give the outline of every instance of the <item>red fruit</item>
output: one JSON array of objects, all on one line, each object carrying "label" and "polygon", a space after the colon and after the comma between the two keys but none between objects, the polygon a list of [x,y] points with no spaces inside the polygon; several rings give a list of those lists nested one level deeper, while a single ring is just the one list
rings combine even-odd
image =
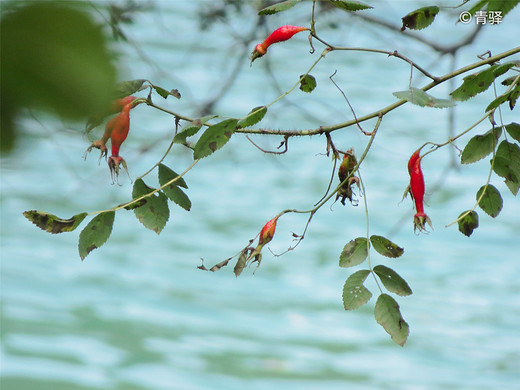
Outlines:
[{"label": "red fruit", "polygon": [[251,55],[251,63],[257,58],[261,57],[266,53],[269,46],[275,43],[287,40],[297,33],[303,31],[310,29],[306,27],[298,26],[284,25],[275,30],[265,41],[257,45],[256,46]]},{"label": "red fruit", "polygon": [[137,98],[133,96],[128,96],[123,98],[114,100],[111,104],[110,107],[110,113],[115,114],[115,113],[119,113],[126,105],[130,103]]},{"label": "red fruit", "polygon": [[421,159],[423,158],[418,156],[418,152],[415,152],[412,156],[410,160],[414,159],[415,161],[410,171],[410,162],[409,161],[410,183],[410,189],[416,208],[416,213],[414,217],[414,230],[425,231],[426,229],[426,223],[432,227],[431,220],[424,212],[424,203],[423,205],[425,188],[424,178],[421,167]]},{"label": "red fruit", "polygon": [[111,133],[111,140],[112,156],[118,156],[120,147],[125,140],[129,132],[130,120],[129,114],[132,107],[132,103],[130,102],[124,106],[120,113],[115,117],[116,121]]}]

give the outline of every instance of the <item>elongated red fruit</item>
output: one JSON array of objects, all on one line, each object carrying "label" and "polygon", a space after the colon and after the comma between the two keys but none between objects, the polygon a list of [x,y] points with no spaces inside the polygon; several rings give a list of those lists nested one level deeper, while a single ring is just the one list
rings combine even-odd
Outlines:
[{"label": "elongated red fruit", "polygon": [[260,233],[259,241],[258,245],[262,246],[270,242],[275,234],[276,226],[277,221],[278,217],[276,217],[267,222],[262,229]]},{"label": "elongated red fruit", "polygon": [[112,156],[115,157],[119,155],[120,146],[124,142],[127,137],[129,131],[130,121],[130,109],[133,107],[131,102],[124,106],[120,113],[115,117],[116,121],[111,133],[111,142]]},{"label": "elongated red fruit", "polygon": [[[423,173],[421,167],[421,161],[422,157],[415,156],[415,152],[410,159],[415,159],[410,172],[410,189],[416,208],[416,213],[414,216],[414,231],[418,230],[421,231],[426,231],[426,223],[432,228],[431,220],[424,212],[424,201],[425,185]],[[409,164],[409,171],[410,169],[410,162]]]},{"label": "elongated red fruit", "polygon": [[275,43],[284,41],[289,39],[297,33],[302,31],[309,30],[309,28],[301,26],[284,25],[277,29],[271,34],[261,43],[256,46],[251,55],[251,62],[260,57],[266,54],[268,47]]}]

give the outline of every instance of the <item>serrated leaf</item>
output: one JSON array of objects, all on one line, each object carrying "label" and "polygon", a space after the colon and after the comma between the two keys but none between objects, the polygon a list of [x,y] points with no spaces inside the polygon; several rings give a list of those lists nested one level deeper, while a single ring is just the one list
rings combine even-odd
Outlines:
[{"label": "serrated leaf", "polygon": [[267,112],[267,107],[265,106],[259,106],[254,108],[249,112],[247,116],[240,120],[238,122],[237,126],[240,128],[244,128],[252,126],[261,121],[266,114]]},{"label": "serrated leaf", "polygon": [[[499,215],[502,208],[503,202],[502,198],[499,191],[492,185],[482,186],[478,191],[476,197],[477,201],[480,199],[478,204],[481,209],[489,215],[494,218]],[[484,192],[482,199],[480,198]]]},{"label": "serrated leaf", "polygon": [[440,99],[428,94],[422,90],[417,88],[412,87],[408,90],[395,92],[392,94],[399,99],[403,99],[408,101],[413,104],[423,107],[444,108],[455,106],[454,102],[448,99]]},{"label": "serrated leaf", "polygon": [[378,275],[381,281],[387,290],[398,295],[403,296],[407,296],[413,294],[411,289],[405,280],[392,269],[383,265],[378,265],[373,268],[374,272]]},{"label": "serrated leaf", "polygon": [[385,237],[376,235],[372,235],[370,238],[373,248],[380,254],[386,257],[395,258],[400,257],[404,253],[404,249],[400,247]]},{"label": "serrated leaf", "polygon": [[328,1],[336,7],[347,11],[356,11],[369,9],[374,8],[371,6],[366,4],[359,1],[351,0],[330,0]]},{"label": "serrated leaf", "polygon": [[[158,179],[161,186],[162,186],[172,180],[179,176],[178,174],[168,167],[161,163],[160,165],[159,163],[158,175]],[[188,190],[188,186],[183,177],[178,178],[174,183],[171,183],[176,186],[182,187]]]},{"label": "serrated leaf", "polygon": [[493,82],[497,76],[495,73],[499,65],[493,65],[487,69],[475,74],[464,77],[462,85],[450,94],[454,100],[464,101],[488,89],[488,88]]},{"label": "serrated leaf", "polygon": [[[477,212],[473,210],[466,215],[458,221],[458,225],[459,231],[468,237],[472,234],[475,229],[479,227],[479,220]],[[467,212],[460,213],[459,218]]]},{"label": "serrated leaf", "polygon": [[519,0],[479,0],[468,12],[474,15],[477,11],[482,10],[485,6],[488,11],[500,11],[502,18],[506,16],[519,2]]},{"label": "serrated leaf", "polygon": [[402,18],[402,26],[401,31],[403,31],[407,28],[415,30],[420,30],[425,28],[432,24],[435,18],[439,11],[439,7],[435,6],[427,6],[413,11]]},{"label": "serrated leaf", "polygon": [[[139,221],[147,228],[159,234],[161,232],[169,218],[169,211],[166,194],[160,192],[145,197],[146,203],[141,207],[134,209],[134,212]],[[132,194],[133,199],[136,199],[151,193],[154,189],[147,186],[142,179],[137,179],[134,183]]]},{"label": "serrated leaf", "polygon": [[258,15],[270,15],[285,11],[291,8],[303,0],[287,0],[264,8],[258,12]]},{"label": "serrated leaf", "polygon": [[354,310],[360,307],[368,302],[372,296],[372,294],[363,284],[370,272],[369,270],[360,270],[349,276],[344,285],[342,297],[345,310]]},{"label": "serrated leaf", "polygon": [[81,232],[79,236],[79,240],[78,249],[81,260],[83,260],[91,251],[100,247],[107,241],[111,234],[115,217],[115,211],[107,211],[97,215],[97,216],[93,218]]},{"label": "serrated leaf", "polygon": [[174,136],[173,142],[175,143],[182,144],[186,143],[186,139],[191,136],[195,135],[200,129],[202,125],[202,122],[200,125],[191,123],[184,128]]},{"label": "serrated leaf", "polygon": [[143,79],[135,79],[137,80],[132,80],[119,83],[116,87],[115,92],[115,98],[121,98],[132,95],[134,93],[139,91],[143,89],[142,87],[144,82],[147,80]]},{"label": "serrated leaf", "polygon": [[238,119],[228,119],[209,127],[201,136],[194,148],[194,159],[198,159],[206,157],[210,155],[225,145],[234,133],[238,123]]},{"label": "serrated leaf", "polygon": [[339,263],[339,267],[350,267],[355,266],[360,264],[367,258],[368,254],[368,240],[363,237],[359,237],[346,244],[340,256]]},{"label": "serrated leaf", "polygon": [[485,112],[488,112],[494,109],[500,105],[504,103],[509,100],[511,92],[504,94],[499,96],[495,99],[486,107]]},{"label": "serrated leaf", "polygon": [[169,199],[181,207],[190,212],[191,206],[191,202],[189,198],[180,188],[173,184],[171,184],[164,188],[163,191]]},{"label": "serrated leaf", "polygon": [[298,88],[304,92],[309,93],[313,91],[317,85],[316,80],[312,75],[308,74],[306,75],[300,75],[300,87]]},{"label": "serrated leaf", "polygon": [[461,155],[461,164],[468,164],[476,162],[482,159],[491,153],[495,148],[497,144],[498,140],[502,133],[501,128],[497,127],[497,128],[492,129],[482,135],[477,135],[471,138],[468,142],[463,151]]},{"label": "serrated leaf", "polygon": [[376,321],[380,324],[391,337],[393,341],[399,345],[403,346],[408,338],[409,332],[409,326],[402,316],[400,312],[398,303],[393,298],[387,294],[380,294],[376,303],[374,313]]},{"label": "serrated leaf", "polygon": [[79,225],[84,219],[87,215],[87,213],[82,213],[75,215],[69,219],[64,219],[60,218],[55,215],[46,212],[34,210],[26,211],[23,214],[27,219],[41,229],[48,232],[52,234],[56,234],[66,232],[70,232],[76,229]]},{"label": "serrated leaf", "polygon": [[506,131],[507,131],[512,138],[519,142],[520,142],[520,124],[513,122],[505,126]]},{"label": "serrated leaf", "polygon": [[493,169],[496,174],[504,178],[506,184],[512,193],[516,196],[519,190],[520,184],[520,148],[517,144],[508,142],[509,141],[503,140],[500,144],[496,152],[495,157],[492,161],[493,165]]}]

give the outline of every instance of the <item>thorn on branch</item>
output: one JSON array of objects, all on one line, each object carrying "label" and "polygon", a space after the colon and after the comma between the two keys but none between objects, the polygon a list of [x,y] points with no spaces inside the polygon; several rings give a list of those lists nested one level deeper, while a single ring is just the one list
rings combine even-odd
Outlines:
[{"label": "thorn on branch", "polygon": [[278,149],[279,149],[283,146],[284,146],[284,150],[280,151],[271,151],[264,149],[251,140],[247,134],[246,138],[256,147],[260,150],[265,153],[272,154],[278,154],[278,155],[286,153],[288,150],[288,140],[290,136],[289,135],[285,135],[283,140],[277,148]]}]

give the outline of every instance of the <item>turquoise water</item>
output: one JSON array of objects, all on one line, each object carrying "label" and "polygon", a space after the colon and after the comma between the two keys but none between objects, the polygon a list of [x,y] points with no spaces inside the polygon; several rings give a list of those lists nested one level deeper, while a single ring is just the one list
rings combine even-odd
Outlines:
[{"label": "turquoise water", "polygon": [[[407,181],[406,162],[411,152],[426,141],[446,141],[447,112],[406,106],[386,116],[372,150],[362,168],[369,211],[371,234],[387,235],[406,250],[402,258],[390,261],[374,253],[372,263],[389,265],[408,281],[415,294],[397,299],[412,332],[404,348],[395,345],[373,318],[374,296],[366,307],[345,313],[341,299],[343,282],[355,270],[338,268],[338,256],[346,242],[367,232],[363,206],[326,205],[313,219],[305,239],[296,250],[276,258],[266,251],[259,270],[248,269],[237,279],[229,266],[216,273],[198,271],[202,258],[208,267],[238,252],[269,218],[286,208],[308,209],[321,197],[327,186],[331,167],[323,137],[290,140],[289,152],[283,156],[264,155],[239,135],[217,154],[200,162],[186,177],[193,206],[191,212],[172,207],[170,221],[160,236],[142,227],[131,212],[118,212],[110,241],[81,262],[77,253],[77,232],[54,237],[37,229],[22,217],[23,210],[40,209],[65,217],[110,207],[129,199],[132,184],[122,176],[120,186],[110,185],[109,169],[92,154],[85,163],[81,158],[89,141],[77,135],[78,125],[66,124],[44,116],[26,118],[21,125],[32,136],[14,155],[2,159],[1,212],[1,389],[138,389],[451,389],[515,389],[520,378],[518,237],[520,205],[497,176],[491,180],[504,197],[504,208],[496,221],[480,212],[480,227],[469,239],[447,225],[474,203],[476,190],[487,181],[487,161],[446,171],[455,152],[443,148],[424,161],[429,213],[436,229],[430,235],[413,235],[410,202],[399,203]],[[146,57],[127,46],[123,47],[125,78],[150,78],[158,84],[179,89],[184,98],[160,103],[189,115],[222,85],[221,74],[231,74],[240,47],[228,34],[250,28],[251,13],[227,25],[220,24],[200,37],[194,12],[199,2],[160,2],[161,14],[143,13],[127,31],[132,41],[140,45]],[[310,96],[297,91],[271,109],[264,126],[304,129],[351,119],[351,113],[328,77],[338,68],[335,80],[344,89],[359,116],[396,101],[391,93],[408,87],[409,67],[394,58],[364,53],[333,53],[314,71],[319,87]],[[132,113],[132,129],[123,151],[133,178],[147,170],[165,151],[173,127],[170,117],[141,106]],[[399,50],[439,75],[448,72],[450,64],[419,45],[342,16],[338,30],[325,30],[330,38],[350,45]],[[252,107],[270,102],[279,96],[260,59],[251,68],[245,58],[240,76],[214,110],[226,116],[244,116]],[[286,91],[317,57],[308,55],[307,38],[296,36],[293,45],[272,47],[272,68],[282,91]],[[458,63],[477,60],[475,56],[491,48],[494,54],[513,46],[500,37],[513,36],[514,24],[487,27],[472,47],[463,49]],[[269,248],[279,254],[292,243],[291,232],[301,233],[307,218],[288,214],[280,220],[276,236]],[[456,129],[464,129],[480,118],[490,94],[457,106]],[[368,139],[353,128],[334,133],[334,143],[342,149],[353,147],[360,154]],[[432,36],[453,41],[471,27],[453,24],[440,16],[433,27]],[[301,5],[293,12],[269,18],[269,29],[283,23],[305,24],[309,10]],[[404,1],[397,6],[380,3],[376,15],[397,20],[418,4]],[[191,154],[177,147],[164,162],[179,172],[191,164]],[[253,137],[263,147],[275,149],[281,139]],[[518,119],[518,110],[503,112],[504,124]],[[443,98],[451,89],[441,85],[430,92]],[[324,14],[322,25],[339,18]],[[370,279],[366,285],[375,294],[377,288]],[[146,177],[145,182],[156,186],[156,179]],[[417,76],[415,87],[427,82]],[[478,128],[478,134],[488,130],[487,124]],[[509,17],[519,21],[518,10]],[[462,148],[469,135],[457,144]],[[153,67],[145,58],[158,62]]]}]

